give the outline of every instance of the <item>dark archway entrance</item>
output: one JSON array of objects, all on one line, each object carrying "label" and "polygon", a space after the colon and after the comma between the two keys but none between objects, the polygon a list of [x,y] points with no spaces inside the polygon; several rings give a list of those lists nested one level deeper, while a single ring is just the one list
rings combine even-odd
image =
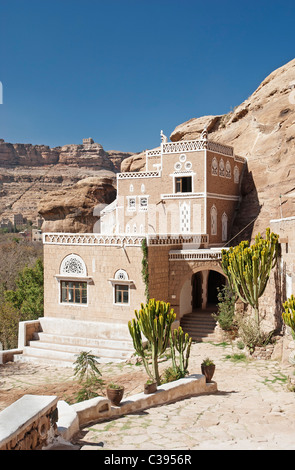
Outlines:
[{"label": "dark archway entrance", "polygon": [[212,270],[204,270],[193,274],[191,282],[192,286],[192,298],[191,303],[193,311],[199,309],[216,309],[218,301],[218,288],[222,288],[226,283],[226,279],[224,275],[219,272]]},{"label": "dark archway entrance", "polygon": [[210,270],[209,273],[208,277],[207,296],[207,306],[208,308],[212,307],[216,307],[218,302],[218,289],[222,288],[226,283],[226,279],[225,276],[220,273],[216,271]]},{"label": "dark archway entrance", "polygon": [[202,289],[203,277],[202,272],[196,272],[192,277],[192,309],[194,310],[198,309],[202,307]]}]

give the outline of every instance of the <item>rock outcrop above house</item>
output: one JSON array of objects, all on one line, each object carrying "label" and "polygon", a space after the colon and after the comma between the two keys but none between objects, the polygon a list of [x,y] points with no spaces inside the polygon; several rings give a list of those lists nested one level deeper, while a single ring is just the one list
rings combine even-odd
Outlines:
[{"label": "rock outcrop above house", "polygon": [[[238,212],[233,229],[233,234],[237,233],[249,224],[248,230],[243,231],[242,236],[248,236],[259,231],[263,232],[271,219],[295,215],[295,199],[289,196],[295,191],[295,59],[276,70],[266,77],[252,95],[228,114],[217,116],[205,116],[191,119],[177,126],[170,136],[170,141],[190,140],[197,139],[205,127],[207,127],[209,139],[233,146],[236,154],[248,158],[248,170],[243,180],[242,193],[243,199]],[[136,164],[137,171],[144,168],[144,158],[140,161],[140,155],[125,160],[122,168],[131,168]],[[254,226],[250,222],[257,217]]]},{"label": "rock outcrop above house", "polygon": [[42,226],[43,232],[82,232],[80,233],[92,232],[92,229],[99,217],[95,213],[95,206],[109,204],[116,198],[116,186],[114,177],[88,177],[76,183],[72,187],[51,192],[50,195],[39,202],[38,212],[45,220]]}]

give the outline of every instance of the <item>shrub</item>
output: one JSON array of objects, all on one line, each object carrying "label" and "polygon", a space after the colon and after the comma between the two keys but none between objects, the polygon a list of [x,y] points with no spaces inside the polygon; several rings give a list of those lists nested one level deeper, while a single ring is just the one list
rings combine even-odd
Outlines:
[{"label": "shrub", "polygon": [[218,301],[218,305],[217,303],[218,309],[217,314],[212,314],[213,318],[217,321],[220,326],[222,330],[229,331],[236,327],[236,323],[234,319],[235,307],[235,297],[230,287],[225,285],[223,288],[218,288],[218,295],[217,293]]}]

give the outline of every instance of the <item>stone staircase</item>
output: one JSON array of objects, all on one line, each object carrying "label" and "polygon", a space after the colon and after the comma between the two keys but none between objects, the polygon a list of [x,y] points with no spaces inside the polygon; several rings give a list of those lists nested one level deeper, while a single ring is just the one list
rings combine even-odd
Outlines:
[{"label": "stone staircase", "polygon": [[216,322],[212,316],[212,314],[217,310],[213,308],[211,309],[209,308],[205,310],[196,310],[183,316],[180,321],[180,325],[185,333],[187,333],[191,336],[194,341],[204,342],[208,341],[212,341],[216,340],[214,331],[216,324]]},{"label": "stone staircase", "polygon": [[51,365],[72,367],[78,355],[81,351],[86,351],[98,357],[98,363],[116,363],[125,361],[133,355],[134,351],[132,340],[126,325],[122,325],[93,322],[84,322],[72,320],[45,318],[40,318],[40,331],[33,333],[33,337],[23,349],[23,353],[14,356],[14,361],[31,362]]}]

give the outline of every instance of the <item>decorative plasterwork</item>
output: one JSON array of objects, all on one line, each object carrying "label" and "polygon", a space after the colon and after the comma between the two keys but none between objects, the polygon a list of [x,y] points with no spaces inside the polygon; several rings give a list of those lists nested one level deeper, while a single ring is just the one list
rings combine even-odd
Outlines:
[{"label": "decorative plasterwork", "polygon": [[87,271],[86,266],[82,258],[77,255],[73,254],[69,254],[71,255],[66,256],[63,260],[60,267],[60,275],[68,276],[85,277],[87,276]]}]

